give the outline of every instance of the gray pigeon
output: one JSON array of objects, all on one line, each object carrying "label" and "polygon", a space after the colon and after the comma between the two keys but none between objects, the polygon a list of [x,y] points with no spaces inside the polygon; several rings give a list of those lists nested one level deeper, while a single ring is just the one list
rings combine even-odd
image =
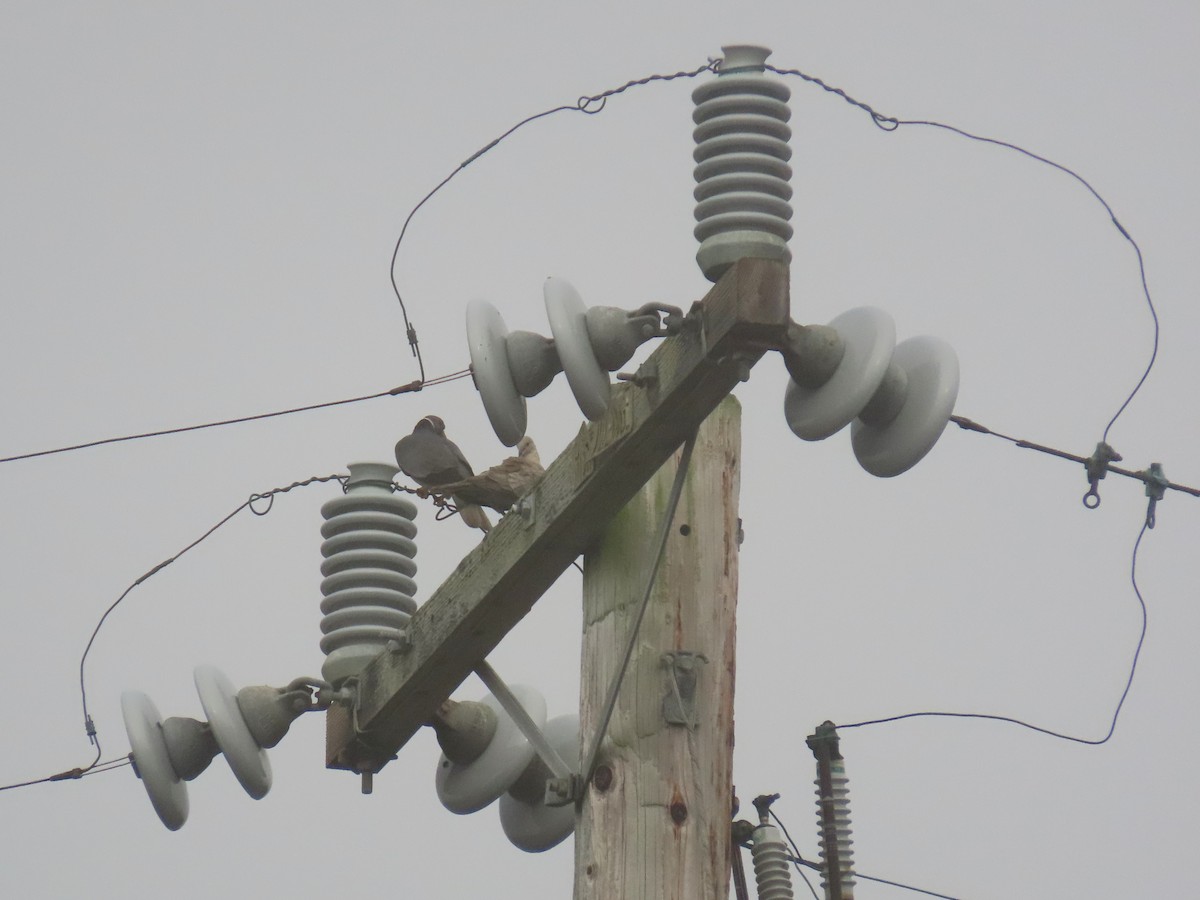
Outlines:
[{"label": "gray pigeon", "polygon": [[[473,475],[473,471],[457,445],[446,437],[444,421],[434,415],[429,415],[418,421],[411,434],[403,438],[396,444],[395,453],[398,467],[420,486],[436,491],[438,487],[460,481]],[[455,496],[454,501],[463,520],[468,525],[487,532],[492,528],[491,523],[482,508],[473,503],[461,502]]]}]

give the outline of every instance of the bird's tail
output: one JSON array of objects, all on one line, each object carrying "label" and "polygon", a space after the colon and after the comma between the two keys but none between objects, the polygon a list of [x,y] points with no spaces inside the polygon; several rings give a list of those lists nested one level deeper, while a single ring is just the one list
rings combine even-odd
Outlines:
[{"label": "bird's tail", "polygon": [[461,503],[455,498],[457,508],[461,518],[469,526],[487,532],[491,530],[492,524],[483,508],[477,504]]}]

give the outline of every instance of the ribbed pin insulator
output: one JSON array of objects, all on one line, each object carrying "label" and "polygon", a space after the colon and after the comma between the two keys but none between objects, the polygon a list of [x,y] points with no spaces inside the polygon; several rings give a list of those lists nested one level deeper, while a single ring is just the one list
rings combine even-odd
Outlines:
[{"label": "ribbed pin insulator", "polygon": [[336,686],[350,676],[355,675],[391,641],[399,639],[416,607],[415,563],[416,505],[392,492],[392,480],[398,470],[394,465],[379,463],[352,463],[345,495],[329,501],[320,508],[325,521],[322,527],[322,594],[321,649],[327,656],[322,668],[323,678]]},{"label": "ribbed pin insulator", "polygon": [[[838,866],[840,874],[841,896],[846,900],[852,898],[855,881],[853,874],[852,830],[850,816],[848,779],[845,773],[844,759],[831,759],[830,765]],[[823,864],[823,871],[828,872],[829,857],[823,817],[818,802],[818,820],[820,828],[819,854]],[[820,780],[814,782],[817,786],[818,800],[820,797]],[[828,879],[823,877],[822,885],[828,887]]]},{"label": "ribbed pin insulator", "polygon": [[790,125],[789,87],[765,76],[763,67],[771,51],[762,47],[741,45],[723,47],[724,56],[717,77],[699,85],[693,92],[694,141],[696,218],[695,236],[701,243],[696,259],[705,277],[715,283],[732,262],[747,256],[790,261],[791,209]]},{"label": "ribbed pin insulator", "polygon": [[786,847],[777,828],[771,825],[763,824],[755,828],[751,840],[751,854],[759,900],[792,900],[793,894]]}]

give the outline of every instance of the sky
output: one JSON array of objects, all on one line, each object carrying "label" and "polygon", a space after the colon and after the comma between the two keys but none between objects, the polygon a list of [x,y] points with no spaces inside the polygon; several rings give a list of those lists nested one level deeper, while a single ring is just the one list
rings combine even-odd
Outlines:
[{"label": "sky", "polygon": [[[387,271],[407,212],[462,161],[524,117],[647,75],[695,69],[730,43],[765,43],[776,65],[816,75],[891,117],[935,120],[1021,145],[1087,177],[1140,245],[1162,330],[1156,367],[1108,436],[1131,470],[1161,462],[1172,481],[1200,486],[1196,277],[1198,10],[1194,3],[972,2],[494,4],[11,2],[0,5],[0,291],[0,457],[375,393],[418,377]],[[812,445],[795,439],[781,416],[786,370],[770,356],[736,392],[744,412],[734,781],[744,799],[768,792],[806,857],[816,857],[813,757],[802,741],[824,719],[843,724],[925,710],[1001,714],[1082,738],[1103,738],[1126,680],[1142,621],[1129,566],[1147,503],[1138,482],[1110,475],[1098,510],[1084,509],[1082,467],[952,427],[924,461],[903,476],[880,481],[858,468],[845,433]],[[1147,365],[1154,335],[1133,252],[1097,201],[1070,176],[1010,151],[919,126],[885,134],[859,108],[790,77],[793,136],[792,318],[807,325],[867,303],[889,311],[901,337],[934,333],[956,348],[963,376],[956,411],[998,431],[1086,456]],[[1135,678],[1112,740],[1094,748],[983,719],[916,719],[843,731],[859,871],[962,898],[1185,896],[1196,880],[1187,862],[1198,837],[1194,699],[1200,676],[1193,570],[1200,502],[1172,492],[1143,540],[1136,570],[1150,622]],[[220,758],[190,786],[191,818],[179,833],[165,830],[130,768],[0,793],[0,893],[17,897],[262,895],[318,899],[350,887],[430,896],[566,896],[572,881],[572,844],[529,856],[507,843],[493,810],[454,817],[435,798],[433,737],[420,733],[362,796],[355,776],[323,768],[323,720],[310,714],[270,753],[275,785],[263,801],[249,800]],[[421,392],[256,422],[0,464],[0,675],[6,687],[0,784],[38,778],[92,761],[79,703],[79,657],[101,613],[138,577],[192,542],[252,494],[378,459],[424,414],[436,413],[477,469],[506,456],[468,379]],[[495,303],[510,327],[548,333],[540,287],[548,274],[568,278],[590,305],[692,304],[708,287],[694,261],[690,79],[629,89],[594,117],[565,111],[528,125],[467,167],[413,217],[395,268],[431,377],[466,368],[465,305],[476,297]],[[281,684],[319,671],[320,506],[339,492],[328,482],[291,490],[260,518],[244,512],[130,594],[106,622],[87,661],[87,692],[106,760],[127,754],[120,692],[146,690],[164,715],[201,716],[191,669],[216,664],[237,684]],[[504,679],[541,689],[552,716],[577,708],[580,574],[570,568],[489,658]],[[418,520],[418,601],[427,599],[479,537],[423,505]],[[549,462],[584,421],[561,378],[529,404],[529,431]],[[889,886],[860,883],[859,898],[916,896]],[[472,678],[454,696],[476,700],[485,688]]]}]

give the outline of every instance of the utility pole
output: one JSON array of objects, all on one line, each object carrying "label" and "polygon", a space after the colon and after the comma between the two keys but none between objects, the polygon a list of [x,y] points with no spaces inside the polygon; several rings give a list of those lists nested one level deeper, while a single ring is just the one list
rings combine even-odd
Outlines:
[{"label": "utility pole", "polygon": [[[575,835],[575,899],[635,897],[726,900],[729,891],[731,836],[733,712],[739,519],[740,405],[728,396],[700,427],[677,508],[668,529],[663,556],[642,618],[640,609],[654,563],[681,454],[675,454],[613,520],[585,558],[581,679],[581,731],[592,743],[602,736],[594,771],[579,813]],[[605,732],[605,714],[622,660],[636,629],[636,640]]]},{"label": "utility pole", "polygon": [[[689,314],[680,334],[667,338],[628,381],[615,386],[609,408],[600,420],[587,425],[550,466],[537,485],[444,582],[411,618],[404,643],[381,652],[357,675],[353,705],[335,704],[327,713],[326,766],[360,772],[365,780],[384,767],[515,625],[571,562],[593,546],[615,516],[769,350],[789,347],[790,309],[788,266],[777,260],[743,258],[733,264]],[[721,806],[728,813],[730,799],[727,795]],[[583,732],[583,744],[588,747],[591,735]]]}]

